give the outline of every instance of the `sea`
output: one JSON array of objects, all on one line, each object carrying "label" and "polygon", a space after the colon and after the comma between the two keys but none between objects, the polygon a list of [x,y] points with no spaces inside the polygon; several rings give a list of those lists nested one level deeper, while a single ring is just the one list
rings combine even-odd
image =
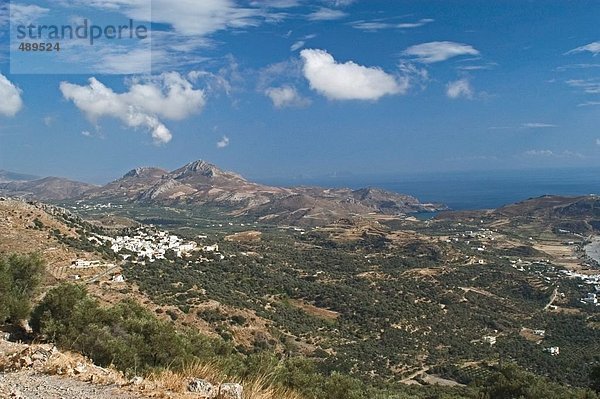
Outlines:
[{"label": "sea", "polygon": [[310,178],[280,179],[266,179],[263,183],[285,186],[309,186],[361,188],[368,187],[375,187],[394,192],[415,196],[422,202],[442,203],[454,210],[467,210],[492,209],[531,198],[547,195],[560,195],[571,196],[600,194],[600,168],[571,168],[567,169],[553,169],[463,172],[424,173],[389,175],[351,175]]}]

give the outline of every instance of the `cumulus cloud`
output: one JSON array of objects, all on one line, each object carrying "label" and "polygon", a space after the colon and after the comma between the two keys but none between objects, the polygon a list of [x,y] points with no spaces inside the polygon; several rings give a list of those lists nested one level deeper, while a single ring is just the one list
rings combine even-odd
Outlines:
[{"label": "cumulus cloud", "polygon": [[0,115],[4,115],[9,117],[13,117],[21,110],[23,106],[23,102],[21,96],[21,90],[14,84],[10,81],[4,75],[0,74],[0,98],[2,99],[0,102]]},{"label": "cumulus cloud", "polygon": [[473,90],[469,80],[465,78],[450,82],[446,85],[446,93],[449,98],[453,99],[457,99],[462,97],[470,99],[473,98]]},{"label": "cumulus cloud", "polygon": [[308,15],[308,19],[312,21],[322,21],[335,20],[343,18],[349,15],[343,11],[323,7]]},{"label": "cumulus cloud", "polygon": [[269,97],[276,108],[293,107],[301,107],[306,106],[310,104],[310,100],[301,96],[298,92],[295,87],[287,85],[279,87],[270,87],[265,90],[265,95]]},{"label": "cumulus cloud", "polygon": [[446,41],[435,41],[412,46],[406,49],[403,54],[410,57],[415,57],[416,60],[423,63],[434,63],[444,61],[454,57],[465,55],[471,55],[475,56],[480,54],[478,50],[469,45],[465,44]]},{"label": "cumulus cloud", "polygon": [[194,89],[192,83],[176,72],[170,72],[154,77],[132,79],[129,83],[128,91],[121,93],[116,93],[93,77],[89,79],[89,84],[82,86],[66,82],[61,82],[60,89],[64,97],[72,101],[93,123],[103,117],[110,117],[118,119],[128,127],[137,128],[146,128],[151,134],[156,144],[167,143],[173,138],[170,131],[159,119],[181,120],[195,113],[201,111],[206,102],[204,90]]},{"label": "cumulus cloud", "polygon": [[351,61],[344,63],[338,63],[326,50],[310,49],[304,49],[300,54],[304,62],[303,69],[304,76],[309,82],[311,88],[331,100],[377,100],[386,95],[404,94],[409,86],[407,78],[399,80],[377,67],[368,67],[359,65]]},{"label": "cumulus cloud", "polygon": [[230,139],[226,136],[223,136],[222,139],[217,142],[217,148],[222,149],[228,147],[230,143]]},{"label": "cumulus cloud", "polygon": [[600,54],[600,41],[596,41],[569,51],[565,54],[572,54],[586,52],[592,53],[594,55]]}]

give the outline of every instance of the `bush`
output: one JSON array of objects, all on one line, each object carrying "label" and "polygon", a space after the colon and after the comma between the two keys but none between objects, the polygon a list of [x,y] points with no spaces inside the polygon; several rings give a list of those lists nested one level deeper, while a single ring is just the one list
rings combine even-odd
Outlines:
[{"label": "bush", "polygon": [[191,332],[181,333],[176,331],[172,324],[157,318],[149,311],[132,301],[125,301],[111,307],[103,308],[94,300],[89,297],[84,287],[72,284],[64,284],[51,290],[33,312],[31,323],[34,332],[45,336],[61,347],[77,351],[89,357],[102,366],[114,365],[121,370],[129,372],[147,371],[154,368],[181,367],[187,362],[197,359],[212,360],[218,356],[229,356],[232,352],[225,345]]},{"label": "bush", "polygon": [[29,255],[13,255],[0,257],[0,324],[4,324],[8,321],[15,323],[28,317],[31,310],[31,299],[41,283],[45,266],[41,257],[35,254]]}]

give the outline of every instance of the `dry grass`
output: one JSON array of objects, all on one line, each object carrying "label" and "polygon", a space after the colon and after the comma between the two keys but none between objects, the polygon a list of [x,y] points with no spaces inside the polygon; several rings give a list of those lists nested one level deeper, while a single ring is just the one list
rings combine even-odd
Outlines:
[{"label": "dry grass", "polygon": [[215,385],[227,382],[241,383],[244,388],[244,399],[303,399],[305,398],[296,392],[276,386],[271,375],[266,375],[250,380],[244,381],[227,378],[215,365],[199,363],[193,363],[179,371],[174,371],[168,370],[153,374],[147,378],[154,384],[154,389],[168,391],[179,394],[181,398],[187,397],[186,393],[188,384],[193,378],[202,379],[208,381]]}]

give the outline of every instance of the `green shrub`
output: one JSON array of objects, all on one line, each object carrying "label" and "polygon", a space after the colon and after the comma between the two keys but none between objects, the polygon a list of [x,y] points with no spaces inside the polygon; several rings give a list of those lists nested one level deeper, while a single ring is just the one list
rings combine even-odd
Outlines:
[{"label": "green shrub", "polygon": [[43,261],[39,255],[33,254],[29,255],[13,255],[0,257],[0,324],[4,324],[8,321],[15,323],[28,317],[31,310],[31,299],[41,283],[45,266]]}]

